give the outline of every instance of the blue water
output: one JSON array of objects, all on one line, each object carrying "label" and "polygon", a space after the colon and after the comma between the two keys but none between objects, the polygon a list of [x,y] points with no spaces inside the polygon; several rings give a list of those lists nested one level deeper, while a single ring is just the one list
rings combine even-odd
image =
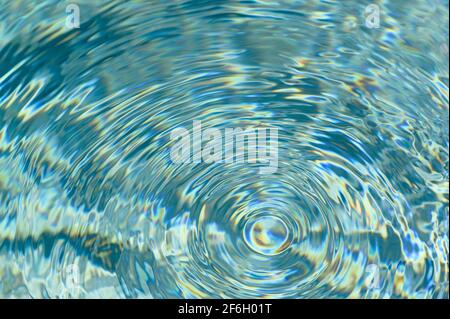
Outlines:
[{"label": "blue water", "polygon": [[[72,13],[66,11],[67,1],[0,0],[0,298],[449,298],[448,251],[449,112],[448,1],[432,0],[386,1],[264,1],[186,1],[73,1],[80,9],[80,26],[66,24]],[[207,129],[270,127],[278,129],[278,167],[272,174],[259,174],[259,163],[202,163],[174,164],[170,157],[170,132],[179,127],[189,128],[198,120]],[[367,6],[375,3],[379,8],[379,25],[367,24]]]}]

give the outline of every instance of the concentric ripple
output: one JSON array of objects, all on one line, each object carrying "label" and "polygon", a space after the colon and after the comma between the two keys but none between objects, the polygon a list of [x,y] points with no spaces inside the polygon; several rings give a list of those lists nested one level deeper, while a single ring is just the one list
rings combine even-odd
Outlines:
[{"label": "concentric ripple", "polygon": [[[65,1],[0,0],[0,297],[65,298],[69,297],[170,298],[448,298],[448,173],[449,165],[448,68],[448,1],[375,1],[380,9],[380,27],[371,29],[365,23],[365,9],[372,1],[241,1],[237,0],[217,1],[75,1],[80,9],[80,28],[67,29]],[[176,128],[192,129],[193,121],[201,121],[203,128],[278,128],[278,169],[272,174],[259,174],[262,163],[204,163],[176,164],[170,159],[171,133]]]}]

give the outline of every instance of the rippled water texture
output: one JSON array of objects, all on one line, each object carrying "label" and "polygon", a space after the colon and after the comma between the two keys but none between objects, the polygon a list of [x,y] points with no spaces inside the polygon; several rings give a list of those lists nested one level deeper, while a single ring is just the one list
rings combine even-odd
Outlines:
[{"label": "rippled water texture", "polygon": [[[364,14],[371,1],[234,1],[77,1],[81,18],[80,28],[69,29],[66,25],[66,1],[0,0],[0,297],[43,298],[92,297],[147,298],[448,298],[448,182],[449,156],[448,1],[374,1],[380,8],[380,28],[367,27]],[[191,128],[193,120],[202,121],[203,127],[225,128],[270,126],[278,129],[279,168],[272,174],[258,174],[259,163],[174,164],[170,158],[170,132],[177,127]]]}]

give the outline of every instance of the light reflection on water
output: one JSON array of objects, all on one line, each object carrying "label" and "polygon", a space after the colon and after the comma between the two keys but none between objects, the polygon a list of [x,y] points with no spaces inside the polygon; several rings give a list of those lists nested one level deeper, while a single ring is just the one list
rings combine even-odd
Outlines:
[{"label": "light reflection on water", "polygon": [[[226,298],[447,298],[448,294],[448,1],[380,1],[380,28],[368,28],[363,14],[370,1],[78,1],[81,28],[66,29],[65,1],[0,1],[0,297],[43,298],[73,297]],[[177,127],[190,127],[193,120],[201,120],[205,128],[251,127],[266,126],[278,128],[278,168],[274,174],[258,175],[258,164],[224,163],[174,165],[170,160],[170,132]]]}]

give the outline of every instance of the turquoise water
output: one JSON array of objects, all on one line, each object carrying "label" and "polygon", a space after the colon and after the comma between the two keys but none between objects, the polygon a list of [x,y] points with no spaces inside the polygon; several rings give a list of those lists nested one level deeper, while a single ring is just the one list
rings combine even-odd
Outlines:
[{"label": "turquoise water", "polygon": [[[66,12],[67,1],[0,0],[0,298],[448,298],[448,194],[449,144],[448,1],[317,1],[73,1],[80,9],[80,28],[66,23],[73,11]],[[179,127],[189,128],[198,120],[207,129],[270,127],[278,129],[278,167],[272,174],[259,174],[260,163],[202,163],[174,164],[170,157],[170,132]],[[379,27],[367,22],[366,7],[372,3],[379,7]]]}]

